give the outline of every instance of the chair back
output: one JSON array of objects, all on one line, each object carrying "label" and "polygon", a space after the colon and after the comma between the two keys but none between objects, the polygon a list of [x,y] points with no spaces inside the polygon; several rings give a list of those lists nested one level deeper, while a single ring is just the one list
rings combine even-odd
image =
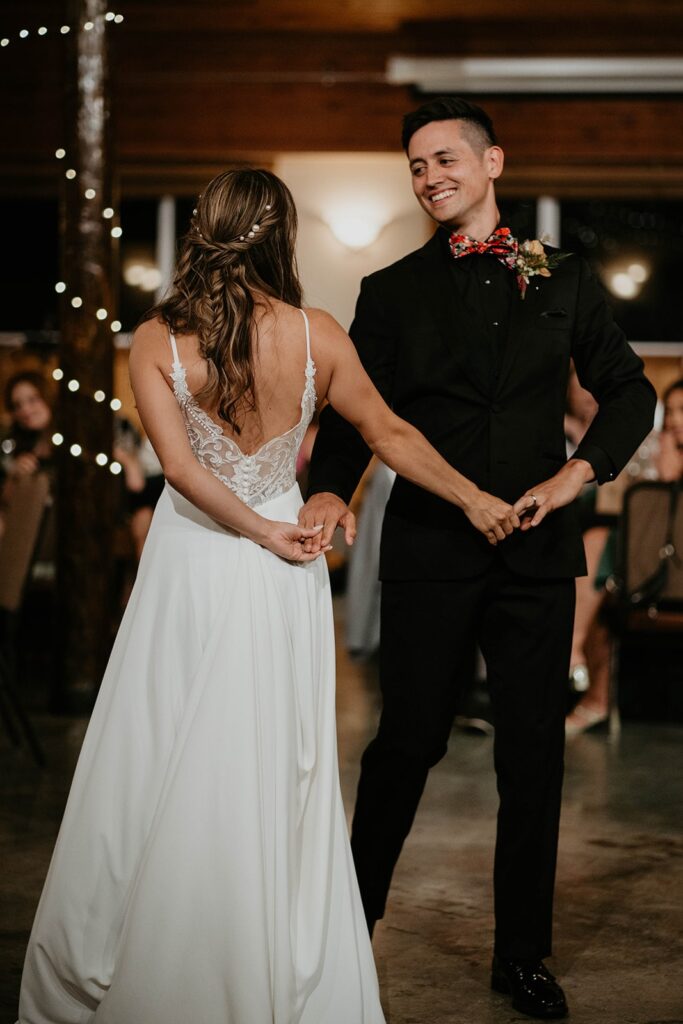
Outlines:
[{"label": "chair back", "polygon": [[635,485],[625,493],[623,512],[620,527],[620,568],[624,594],[632,595],[641,590],[646,593],[649,582],[653,591],[653,604],[683,607],[683,497],[679,485],[647,481]]},{"label": "chair back", "polygon": [[24,589],[31,567],[50,490],[49,478],[43,471],[29,476],[18,477],[13,483],[11,497],[5,513],[5,528],[0,543],[0,609],[10,612],[16,612],[20,606]]}]

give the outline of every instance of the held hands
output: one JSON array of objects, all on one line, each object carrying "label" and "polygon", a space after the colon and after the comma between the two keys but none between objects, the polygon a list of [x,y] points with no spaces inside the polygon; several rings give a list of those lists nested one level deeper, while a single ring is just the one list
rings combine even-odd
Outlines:
[{"label": "held hands", "polygon": [[521,530],[525,532],[541,523],[548,513],[570,504],[579,494],[584,484],[595,477],[591,464],[583,459],[571,460],[556,474],[548,480],[529,490],[515,503],[514,510],[521,520]]},{"label": "held hands", "polygon": [[321,492],[312,496],[299,512],[299,525],[310,532],[310,536],[304,543],[304,551],[315,556],[324,550],[330,550],[332,537],[337,526],[343,529],[346,543],[351,547],[356,535],[356,517],[338,496],[330,492]]},{"label": "held hands", "polygon": [[472,498],[462,507],[465,514],[474,527],[482,533],[491,545],[496,546],[501,541],[513,533],[514,529],[520,528],[520,520],[515,509],[507,503],[486,492],[476,489]]},{"label": "held hands", "polygon": [[[518,529],[524,532],[539,525],[548,513],[571,503],[579,494],[584,484],[595,477],[592,467],[586,460],[575,459],[569,462],[553,477],[526,492],[513,506],[489,493],[475,488],[462,509],[473,526],[494,546]],[[337,525],[344,530],[346,543],[352,545],[356,535],[356,521],[354,515],[340,498],[330,492],[322,492],[313,496],[300,510],[298,529],[282,523],[273,525],[287,526],[296,532],[290,542],[298,544],[303,556],[296,559],[309,561],[330,549],[332,536]],[[292,558],[291,554],[282,556]]]},{"label": "held hands", "polygon": [[[319,544],[319,536],[322,530],[321,525],[309,530],[298,525],[284,522],[270,521],[266,533],[261,541],[262,545],[275,554],[282,558],[293,562],[302,563],[311,562],[330,549],[331,545],[324,546]],[[305,545],[313,541],[318,544],[317,550],[310,552],[305,551]]]}]

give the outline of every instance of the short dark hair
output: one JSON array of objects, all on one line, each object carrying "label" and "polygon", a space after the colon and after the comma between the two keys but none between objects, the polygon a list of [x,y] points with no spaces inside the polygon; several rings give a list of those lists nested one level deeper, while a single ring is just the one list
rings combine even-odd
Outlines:
[{"label": "short dark hair", "polygon": [[445,96],[434,99],[405,115],[403,119],[401,140],[403,148],[407,153],[410,138],[421,128],[434,121],[457,120],[465,122],[472,130],[471,138],[476,138],[484,148],[498,144],[492,121],[488,114],[480,107],[462,98]]},{"label": "short dark hair", "polygon": [[683,378],[682,378],[675,381],[669,385],[666,389],[664,393],[663,398],[664,403],[666,403],[671,395],[676,391],[683,390]]},{"label": "short dark hair", "polygon": [[16,373],[7,380],[5,387],[4,396],[5,406],[8,412],[13,412],[13,391],[20,383],[26,383],[34,387],[38,392],[43,400],[50,406],[49,395],[49,389],[46,381],[43,375],[39,372],[31,370],[25,370]]}]

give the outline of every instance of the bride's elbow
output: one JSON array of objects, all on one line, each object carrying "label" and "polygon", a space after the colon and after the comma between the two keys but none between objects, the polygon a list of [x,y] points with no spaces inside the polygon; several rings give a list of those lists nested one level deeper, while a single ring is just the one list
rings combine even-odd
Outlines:
[{"label": "bride's elbow", "polygon": [[162,465],[163,473],[165,479],[172,488],[182,494],[187,482],[187,468],[182,461],[172,460],[165,460]]}]

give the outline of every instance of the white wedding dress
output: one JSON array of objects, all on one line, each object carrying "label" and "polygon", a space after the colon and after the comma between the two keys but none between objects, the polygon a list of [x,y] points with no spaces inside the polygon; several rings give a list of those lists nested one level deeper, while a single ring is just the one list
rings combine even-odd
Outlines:
[{"label": "white wedding dress", "polygon": [[[157,506],[133,591],[116,640],[85,739],[27,952],[20,1001],[21,1024],[383,1024],[376,974],[354,871],[338,780],[335,723],[335,658],[329,581],[324,559],[296,566],[220,526],[167,485]],[[196,457],[243,500],[269,519],[295,522],[302,500],[295,479],[295,457],[317,401],[308,323],[304,313],[308,355],[300,422],[247,457],[197,404],[187,386],[174,339],[172,381]]]}]

